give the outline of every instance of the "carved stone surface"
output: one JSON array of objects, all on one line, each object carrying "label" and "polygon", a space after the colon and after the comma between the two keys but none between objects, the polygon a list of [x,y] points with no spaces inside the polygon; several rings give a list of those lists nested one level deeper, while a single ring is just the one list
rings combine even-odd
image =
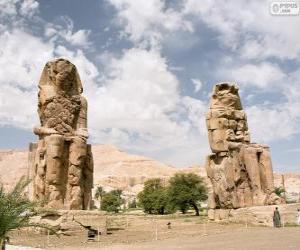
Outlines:
[{"label": "carved stone surface", "polygon": [[274,181],[271,161],[269,147],[265,145],[250,143],[250,135],[248,130],[247,119],[246,115],[242,107],[237,85],[228,83],[220,83],[215,85],[211,99],[209,111],[206,116],[206,121],[210,146],[213,153],[207,157],[206,168],[207,174],[212,184],[213,189],[209,196],[209,208],[237,208],[261,205],[277,204],[282,203],[282,199],[274,193]]},{"label": "carved stone surface", "polygon": [[29,161],[30,169],[30,174],[33,179],[33,187],[32,194],[35,200],[40,201],[48,207],[59,209],[88,209],[91,201],[91,191],[93,184],[93,160],[91,150],[91,146],[87,144],[88,133],[87,130],[87,101],[81,94],[83,90],[82,85],[76,67],[70,62],[64,59],[56,59],[45,64],[39,83],[38,106],[38,112],[40,119],[41,126],[34,128],[34,133],[39,136],[39,141],[30,145]]}]

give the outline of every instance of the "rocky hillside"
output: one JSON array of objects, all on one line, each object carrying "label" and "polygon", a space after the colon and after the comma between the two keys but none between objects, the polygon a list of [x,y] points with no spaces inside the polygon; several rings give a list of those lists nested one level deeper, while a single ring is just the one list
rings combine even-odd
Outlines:
[{"label": "rocky hillside", "polygon": [[1,183],[3,183],[5,188],[9,188],[9,187],[14,185],[23,175],[27,175],[28,155],[28,151],[10,150],[6,150],[8,151],[1,150],[0,153],[0,179]]},{"label": "rocky hillside", "polygon": [[150,178],[160,178],[166,181],[178,171],[191,172],[205,176],[205,172],[203,168],[197,167],[192,167],[181,169],[168,165],[162,163],[146,157],[128,154],[111,145],[93,145],[94,166],[95,170],[94,181],[94,186],[102,186],[106,190],[117,189],[121,189],[125,195],[134,197],[143,187],[143,183]]},{"label": "rocky hillside", "polygon": [[[198,174],[204,177],[206,176],[204,168],[199,166],[196,166],[184,168],[177,168],[146,157],[128,154],[111,145],[93,145],[94,166],[95,170],[94,181],[95,186],[102,186],[107,191],[118,188],[123,190],[125,195],[129,198],[135,196],[143,187],[143,183],[148,179],[158,177],[163,179],[166,181],[177,172],[190,172]],[[11,150],[0,151],[0,180],[6,188],[13,186],[21,176],[27,174],[27,151]],[[284,176],[286,189],[288,197],[296,198],[299,197],[300,187],[300,173],[294,174],[286,174]],[[275,173],[275,186],[281,186],[282,175]]]}]

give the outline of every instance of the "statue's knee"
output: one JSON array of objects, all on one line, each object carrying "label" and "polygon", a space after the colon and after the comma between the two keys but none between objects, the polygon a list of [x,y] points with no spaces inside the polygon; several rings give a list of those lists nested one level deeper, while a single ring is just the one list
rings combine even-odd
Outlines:
[{"label": "statue's knee", "polygon": [[87,151],[87,145],[85,141],[80,139],[76,139],[71,143],[69,151],[69,160],[72,165],[77,165],[77,166],[81,165],[85,162]]},{"label": "statue's knee", "polygon": [[46,146],[46,151],[48,158],[50,157],[54,158],[56,157],[60,158],[63,155],[64,151],[64,137],[60,135],[50,135],[45,138]]}]

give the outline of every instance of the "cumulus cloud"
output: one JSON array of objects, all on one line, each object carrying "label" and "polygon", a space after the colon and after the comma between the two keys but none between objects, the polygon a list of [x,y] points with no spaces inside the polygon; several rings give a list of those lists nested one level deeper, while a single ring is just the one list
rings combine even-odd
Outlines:
[{"label": "cumulus cloud", "polygon": [[37,1],[33,0],[23,0],[25,1],[21,2],[20,11],[21,14],[25,16],[32,17],[36,12],[38,10],[39,4]]},{"label": "cumulus cloud", "polygon": [[212,29],[216,30],[220,33],[219,40],[222,44],[229,48],[233,51],[238,52],[240,56],[249,59],[263,60],[269,58],[276,57],[280,59],[292,59],[299,60],[300,50],[299,37],[299,33],[295,32],[298,26],[299,20],[298,16],[286,16],[283,18],[279,16],[272,16],[269,11],[269,2],[257,0],[251,1],[244,0],[240,1],[216,1],[205,0],[201,1],[195,0],[183,0],[184,12],[187,15],[193,15],[199,19]]},{"label": "cumulus cloud", "polygon": [[299,84],[300,80],[300,70],[296,70],[298,71],[293,72],[288,75],[281,81],[285,83],[278,86],[278,87],[282,94],[285,98],[285,102],[277,102],[266,105],[253,105],[247,108],[249,125],[253,136],[256,141],[262,140],[268,142],[275,141],[281,139],[289,139],[300,134],[300,129],[299,125],[300,121],[300,88]]},{"label": "cumulus cloud", "polygon": [[[37,120],[35,114],[36,99],[37,83],[41,71],[46,61],[53,57],[53,46],[47,43],[43,43],[39,38],[30,35],[19,30],[15,30],[11,32],[8,31],[0,35],[0,83],[1,87],[0,118],[1,125],[12,125],[14,126],[29,129]],[[23,42],[26,41],[26,46],[21,45],[20,42]],[[33,51],[39,56],[32,56]]]},{"label": "cumulus cloud", "polygon": [[171,8],[167,8],[164,0],[133,1],[131,0],[106,0],[110,3],[117,9],[118,13],[117,12],[118,17],[117,22],[124,26],[124,35],[136,45],[144,47],[160,47],[164,36],[168,32],[172,32],[180,30],[184,30],[192,32],[193,28],[190,22],[184,18],[181,12]]},{"label": "cumulus cloud", "polygon": [[276,85],[283,80],[286,75],[279,67],[278,65],[267,62],[257,64],[252,64],[248,63],[243,65],[229,66],[229,64],[227,68],[221,68],[218,73],[218,74],[226,78],[239,83],[246,86],[254,86],[260,88],[265,88]]},{"label": "cumulus cloud", "polygon": [[[138,48],[134,48],[126,50],[121,58],[111,58],[107,68],[105,70],[106,77],[103,81],[103,85],[95,92],[90,94],[89,98],[90,110],[90,127],[92,132],[93,140],[99,142],[105,142],[118,145],[125,149],[157,157],[170,163],[174,163],[176,159],[178,164],[191,164],[196,157],[200,160],[202,156],[194,154],[193,159],[188,159],[185,154],[192,147],[199,147],[203,141],[201,136],[197,130],[193,128],[194,122],[188,119],[184,120],[180,119],[182,115],[185,116],[191,114],[196,120],[198,105],[192,102],[193,98],[181,98],[179,91],[179,83],[174,74],[169,71],[166,59],[161,56],[160,53],[154,50],[149,51]],[[173,160],[175,150],[177,152],[182,151],[182,154],[177,155]]]},{"label": "cumulus cloud", "polygon": [[62,39],[63,41],[67,41],[70,44],[74,46],[85,48],[91,47],[91,43],[89,38],[91,31],[89,30],[82,29],[75,31],[74,30],[74,26],[73,22],[69,17],[65,16],[60,18],[60,19],[62,23],[61,25],[52,23],[47,23],[45,27],[45,36],[49,38],[53,41],[58,42]]}]

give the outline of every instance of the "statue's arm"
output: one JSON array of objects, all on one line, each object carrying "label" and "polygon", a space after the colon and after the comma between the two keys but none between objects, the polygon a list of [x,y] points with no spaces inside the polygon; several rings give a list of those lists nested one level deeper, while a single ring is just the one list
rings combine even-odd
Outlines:
[{"label": "statue's arm", "polygon": [[51,128],[49,128],[41,126],[35,126],[33,130],[33,132],[37,135],[41,136],[45,135],[58,134],[58,133],[55,129]]}]

